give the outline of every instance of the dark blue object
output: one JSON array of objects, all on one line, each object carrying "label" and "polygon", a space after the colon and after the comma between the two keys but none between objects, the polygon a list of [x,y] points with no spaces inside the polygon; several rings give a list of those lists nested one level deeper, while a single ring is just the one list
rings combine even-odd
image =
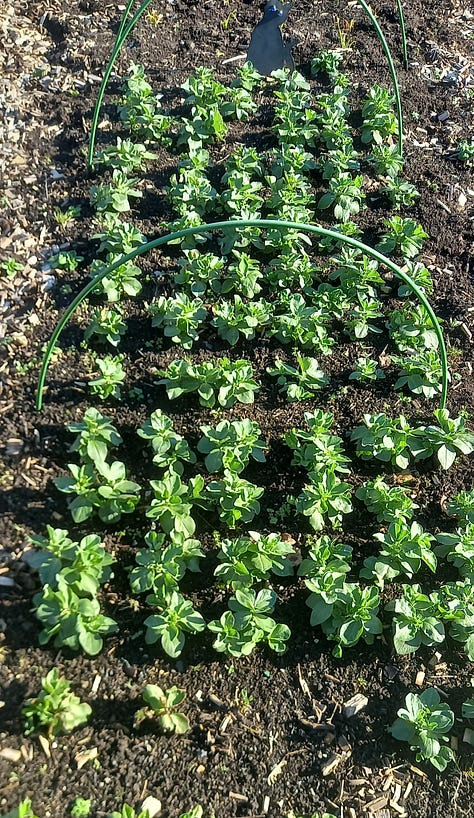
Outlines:
[{"label": "dark blue object", "polygon": [[286,66],[293,70],[294,62],[291,52],[293,41],[284,42],[281,34],[280,27],[287,19],[293,3],[283,4],[277,0],[271,0],[266,5],[263,18],[253,30],[247,55],[247,60],[251,62],[256,70],[263,75],[269,75],[272,71],[280,69]]}]

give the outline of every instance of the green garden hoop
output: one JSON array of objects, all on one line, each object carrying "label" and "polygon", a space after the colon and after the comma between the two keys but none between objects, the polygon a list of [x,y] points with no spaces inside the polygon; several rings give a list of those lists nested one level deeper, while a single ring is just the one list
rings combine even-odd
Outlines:
[{"label": "green garden hoop", "polygon": [[39,377],[36,401],[36,410],[41,411],[43,404],[43,394],[49,363],[60,334],[75,311],[104,278],[114,272],[118,267],[143,255],[152,250],[186,236],[205,233],[209,231],[230,228],[261,227],[280,228],[286,230],[295,230],[333,239],[358,249],[384,265],[409,286],[425,308],[432,322],[439,344],[440,358],[442,370],[442,388],[440,400],[440,408],[444,409],[446,405],[449,374],[446,348],[441,327],[431,305],[423,292],[407,273],[391,260],[376,250],[352,237],[343,235],[337,231],[310,224],[296,222],[267,219],[254,219],[246,220],[237,219],[221,221],[185,228],[154,239],[139,246],[129,253],[123,256],[102,271],[84,287],[71,303],[58,323],[54,330],[44,355]]}]

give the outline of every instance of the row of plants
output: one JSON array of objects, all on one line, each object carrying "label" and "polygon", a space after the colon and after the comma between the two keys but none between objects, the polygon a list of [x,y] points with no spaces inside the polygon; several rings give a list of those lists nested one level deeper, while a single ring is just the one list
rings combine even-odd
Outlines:
[{"label": "row of plants", "polygon": [[[31,799],[28,798],[19,803],[18,807],[5,814],[2,818],[42,818],[42,816],[37,816],[33,809]],[[148,809],[142,809],[136,810],[130,805],[125,803],[120,810],[107,814],[105,818],[150,818],[150,813]],[[92,804],[92,800],[77,797],[72,805],[69,815],[73,818],[88,818],[91,814]],[[298,815],[292,810],[288,813],[287,818],[336,818],[333,814],[316,812],[306,816]],[[178,818],[204,818],[204,813],[202,807],[198,805],[182,814]]]},{"label": "row of plants", "polygon": [[[339,322],[350,339],[361,340],[381,331],[376,321],[384,314],[378,293],[392,289],[376,263],[349,247],[318,264],[306,253],[308,238],[297,231],[267,230],[265,237],[255,228],[223,230],[220,254],[199,251],[195,243],[206,241],[206,234],[186,238],[180,243],[184,256],[176,272],[164,271],[164,286],[174,294],[158,296],[149,307],[153,326],[162,328],[164,337],[189,350],[201,337],[211,310],[210,329],[231,345],[266,334],[284,344],[290,344],[327,356],[337,342],[328,332],[329,322]],[[222,197],[229,216],[260,217],[262,202],[276,207],[270,217],[309,221],[314,213],[308,208],[320,147],[310,140],[311,154],[299,139],[287,142],[277,127],[278,146],[260,154],[255,148],[239,146],[229,160],[221,183],[229,185],[218,195],[205,174],[211,163],[209,152],[188,139],[188,152],[166,190],[165,199],[182,217],[168,225],[169,229],[188,226],[221,211],[215,202]],[[161,137],[144,129],[142,112],[149,111],[170,129],[173,118],[155,111],[159,103],[140,66],[132,66],[120,115],[134,135],[142,135],[143,143],[117,138],[117,145],[99,152],[96,163],[112,167],[112,183],[93,188],[92,197],[105,230],[96,236],[100,241],[99,252],[106,252],[105,262],[97,260],[91,267],[93,276],[144,241],[144,235],[120,218],[131,206],[119,183],[154,157],[145,144]],[[386,325],[393,343],[404,357],[393,355],[393,362],[402,366],[395,388],[407,387],[416,394],[433,397],[439,394],[441,368],[431,323],[423,308],[408,304],[390,311]],[[383,252],[401,254],[413,279],[430,293],[433,283],[424,265],[410,261],[420,250],[425,234],[414,221],[396,215],[385,222],[387,229],[377,247]],[[200,69],[182,86],[189,94],[185,101],[195,121],[236,87],[248,94],[262,83],[247,65],[240,71],[236,86],[227,89],[215,80],[209,69]],[[272,373],[290,399],[306,399],[328,382],[315,357],[296,355],[296,368],[277,358]],[[377,173],[391,181],[401,169],[401,162],[388,163],[397,155],[394,148],[382,142],[394,130],[393,112],[389,117],[390,97],[379,88],[364,109],[370,123],[386,116],[392,125],[362,131],[362,143],[374,141],[374,152],[385,155],[386,165],[378,155]],[[276,90],[275,119],[286,117],[303,103],[310,106],[309,85],[300,74],[281,72],[276,75],[281,90]],[[85,339],[103,340],[117,347],[127,327],[120,306],[97,308],[85,333]],[[120,395],[120,385],[125,379],[121,356],[108,355],[95,361],[101,375],[90,383],[92,391],[103,398]],[[141,288],[139,268],[131,261],[100,282],[109,301],[137,295]],[[320,94],[313,103],[337,119],[348,113],[343,82],[332,94]],[[360,358],[351,377],[368,382],[384,375],[373,359]],[[318,170],[334,184],[335,146],[320,155],[330,159]],[[261,253],[277,248],[279,255],[265,264],[248,254],[251,244]],[[360,236],[360,229],[351,221],[341,224],[342,232]],[[338,250],[323,240],[320,250]],[[351,161],[358,167],[357,154],[350,148]],[[397,295],[406,296],[410,290],[399,286]],[[140,190],[133,188],[138,199]]]},{"label": "row of plants", "polygon": [[[399,595],[384,606],[393,616],[394,647],[400,655],[443,642],[447,622],[451,638],[463,643],[468,657],[474,658],[474,598],[472,594],[474,532],[472,491],[459,494],[450,504],[460,523],[456,531],[431,535],[412,519],[416,506],[401,486],[391,487],[380,477],[365,482],[354,494],[387,527],[373,536],[380,544],[379,554],[365,558],[358,577],[373,584],[346,581],[357,568],[351,564],[351,548],[330,536],[305,536],[308,553],[297,569],[310,593],[311,624],[320,626],[328,639],[335,642],[334,655],[362,640],[370,644],[382,631],[380,590],[401,577],[411,580],[424,567],[436,574],[438,557],[445,558],[457,568],[461,578],[426,595],[419,584],[401,585]],[[150,530],[144,537],[145,547],[136,551],[136,567],[130,569],[130,587],[134,594],[147,594],[145,602],[154,612],[144,620],[146,643],[160,642],[164,651],[175,659],[182,651],[187,633],[200,633],[206,626],[204,618],[180,592],[180,582],[187,571],[198,572],[205,554],[198,539],[192,509],[200,509],[200,529],[212,529],[217,518],[225,533],[249,525],[260,512],[259,499],[265,490],[240,476],[251,459],[264,463],[266,447],[257,424],[249,420],[221,421],[216,427],[204,426],[197,448],[210,475],[220,471],[222,479],[209,479],[201,472],[184,481],[184,470],[196,465],[197,457],[186,440],[174,431],[171,419],[157,409],[138,431],[150,443],[154,463],[162,472],[160,480],[150,479],[145,515],[163,531]],[[37,615],[43,625],[39,642],[80,649],[92,655],[101,651],[103,635],[113,633],[117,623],[100,613],[100,586],[111,579],[112,557],[95,534],[86,535],[79,543],[71,541],[67,530],[48,527],[47,535],[31,538],[37,549],[25,556],[31,567],[37,569],[44,589],[33,597]],[[230,537],[214,534],[218,546],[216,576],[218,584],[232,589],[227,611],[207,626],[215,634],[214,649],[232,656],[248,655],[263,641],[274,651],[284,652],[291,630],[273,618],[277,595],[271,587],[259,587],[273,576],[293,576],[294,548],[277,533],[246,532]],[[123,461],[106,462],[110,447],[121,445],[121,436],[108,419],[91,407],[80,422],[68,427],[76,435],[70,449],[79,453],[81,465],[69,464],[71,476],[55,478],[57,489],[73,496],[68,506],[75,523],[82,523],[97,513],[103,523],[114,524],[139,509],[141,485],[127,479]],[[352,486],[337,475],[351,473],[339,436],[332,434],[333,416],[320,409],[305,415],[307,429],[297,429],[285,434],[285,442],[294,453],[291,464],[307,472],[309,482],[290,502],[301,519],[307,518],[313,531],[342,528],[343,517],[352,511]],[[473,435],[465,431],[464,447],[474,449]],[[396,465],[397,450],[391,454]],[[385,434],[385,451],[390,452]]]}]

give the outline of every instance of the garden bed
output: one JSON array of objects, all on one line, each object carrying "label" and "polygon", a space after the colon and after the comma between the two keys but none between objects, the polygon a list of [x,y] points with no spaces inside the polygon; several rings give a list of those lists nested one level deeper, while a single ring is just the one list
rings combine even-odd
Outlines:
[{"label": "garden bed", "polygon": [[[388,532],[390,521],[370,513],[359,489],[379,475],[415,503],[414,520],[431,535],[454,531],[463,522],[449,514],[454,497],[473,488],[473,456],[459,452],[448,469],[441,468],[435,447],[422,459],[412,447],[408,465],[362,455],[353,432],[368,414],[404,415],[413,430],[438,423],[432,414],[440,401],[439,372],[420,394],[396,386],[410,347],[401,345],[394,318],[407,303],[416,304],[385,267],[374,286],[380,314],[359,320],[370,290],[347,290],[360,310],[341,300],[306,336],[288,338],[290,322],[277,293],[286,287],[308,296],[308,286],[341,285],[341,263],[328,260],[338,252],[297,236],[285,274],[270,262],[281,257],[283,236],[265,226],[243,248],[236,237],[216,230],[203,247],[218,257],[233,249],[253,257],[264,273],[250,294],[248,272],[234,289],[246,303],[264,298],[268,315],[243,325],[237,344],[226,322],[216,320],[216,304],[235,303],[233,288],[227,296],[219,271],[206,291],[198,276],[192,291],[178,278],[185,252],[178,244],[152,250],[139,260],[141,291],[120,302],[127,331],[116,348],[83,336],[95,309],[117,305],[96,292],[76,313],[63,333],[48,372],[42,412],[34,409],[39,367],[45,347],[62,312],[89,279],[90,264],[100,256],[98,235],[112,169],[86,170],[87,145],[98,87],[120,20],[115,8],[86,0],[64,6],[53,0],[46,12],[39,3],[9,4],[0,18],[3,62],[1,261],[17,261],[2,268],[2,457],[2,612],[0,742],[0,808],[3,815],[29,796],[37,816],[68,816],[75,798],[91,798],[91,815],[105,816],[126,802],[138,809],[149,794],[161,800],[164,818],[175,818],[199,803],[206,818],[310,816],[325,811],[343,818],[408,816],[415,818],[469,815],[474,794],[471,723],[462,718],[462,704],[472,696],[473,665],[445,622],[446,639],[401,656],[394,648],[390,602],[416,582],[429,595],[456,581],[473,582],[438,552],[437,570],[396,571],[392,582],[362,576],[361,587],[378,587],[382,626],[334,656],[341,641],[336,630],[310,626],[309,592],[299,566],[319,537],[327,535],[350,548],[348,581],[356,585],[365,561],[381,549],[375,534]],[[205,142],[210,159],[198,168],[208,175],[202,222],[242,216],[225,192],[239,146],[254,147],[266,169],[252,177],[260,217],[288,217],[288,188],[278,197],[281,135],[274,131],[275,91],[312,95],[314,105],[338,83],[322,73],[311,78],[311,61],[321,50],[344,47],[341,68],[349,79],[347,127],[362,158],[362,196],[354,213],[364,241],[375,247],[394,214],[419,224],[428,234],[417,257],[433,280],[430,302],[442,322],[451,376],[447,405],[451,418],[474,414],[473,365],[474,302],[473,263],[474,180],[471,163],[459,161],[458,145],[473,140],[473,18],[468,8],[455,2],[411,4],[406,10],[409,70],[403,70],[396,4],[375,9],[397,63],[405,123],[403,179],[420,192],[410,205],[394,211],[382,189],[387,183],[368,158],[374,143],[360,141],[364,103],[372,86],[392,87],[384,56],[368,20],[357,5],[295,4],[285,30],[300,41],[293,49],[296,65],[310,87],[289,88],[284,77],[253,89],[254,113],[229,121],[226,136]],[[290,552],[292,569],[255,578],[255,588],[270,587],[276,595],[275,620],[292,630],[283,653],[279,638],[243,657],[215,652],[216,632],[187,633],[184,648],[169,656],[145,620],[162,609],[130,586],[130,570],[150,528],[169,533],[168,519],[153,510],[150,480],[161,482],[164,470],[145,438],[136,433],[160,409],[198,457],[183,459],[182,480],[221,483],[197,492],[182,529],[201,542],[200,572],[187,571],[178,588],[206,623],[219,620],[240,585],[215,576],[223,541],[253,532],[274,533]],[[192,110],[182,85],[201,65],[214,68],[214,80],[228,90],[244,61],[225,61],[245,51],[260,12],[251,4],[186,3],[174,0],[146,12],[119,56],[99,119],[98,151],[128,137],[125,84],[132,64],[144,66],[146,80],[174,119],[164,137],[146,142],[154,157],[133,173],[139,194],[123,217],[150,240],[173,230],[192,207],[179,209],[188,191],[177,164],[189,150],[186,134],[176,149],[180,123]],[[47,525],[68,531],[74,541],[96,533],[116,560],[99,593],[101,611],[117,624],[96,656],[37,641],[42,628],[34,612],[42,585],[28,555],[31,536],[45,536]],[[140,499],[133,513],[78,512],[74,522],[61,478],[81,459],[67,425],[80,422],[91,405],[112,422],[124,441],[107,459],[124,461],[127,477],[140,487]],[[332,474],[349,485],[346,507],[311,517],[303,509],[308,476],[285,437],[293,429],[309,431],[306,413],[329,412],[328,429],[350,461]],[[252,458],[238,478],[264,489],[239,521],[233,503],[224,503],[223,470],[206,471],[203,429],[245,418],[258,426],[266,455]],[[441,774],[388,732],[408,694],[434,687],[456,715],[449,741],[456,757]],[[22,708],[55,666],[93,710],[88,722],[70,734],[47,738],[24,734]],[[189,732],[164,735],[155,721],[135,722],[145,684],[184,688]],[[219,362],[214,377],[215,402],[189,391],[175,399],[159,382],[180,357],[197,366]],[[328,185],[320,166],[303,168],[304,194],[294,213],[334,229],[334,206],[316,208]],[[318,359],[309,398],[291,402],[272,371],[280,362],[298,369],[298,356]],[[247,361],[258,388],[249,404],[220,394],[224,359]],[[208,316],[192,331],[163,332],[172,299],[185,291]],[[99,375],[96,357],[121,354],[125,377],[118,400],[87,384]],[[310,255],[311,279],[284,284],[305,251]],[[381,377],[349,378],[361,356],[375,361]],[[321,143],[309,137],[304,147],[315,161],[322,155]],[[384,142],[396,145],[393,129]],[[350,710],[355,695],[362,709]]]}]

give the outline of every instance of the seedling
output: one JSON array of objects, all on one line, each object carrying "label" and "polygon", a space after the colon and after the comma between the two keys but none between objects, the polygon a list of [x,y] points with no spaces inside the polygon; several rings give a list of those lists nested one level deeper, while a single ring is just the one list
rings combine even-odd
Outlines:
[{"label": "seedling", "polygon": [[302,492],[296,500],[296,510],[308,518],[313,529],[319,532],[328,522],[336,529],[342,525],[343,515],[352,512],[352,505],[350,497],[351,485],[343,482],[331,471],[309,472],[310,483],[305,486]]},{"label": "seedling", "polygon": [[153,462],[161,468],[171,469],[179,475],[183,475],[184,463],[196,463],[196,457],[183,437],[174,431],[172,420],[159,410],[155,410],[148,421],[143,424],[137,432],[139,436],[149,441],[154,453]]},{"label": "seedling", "polygon": [[435,552],[439,556],[445,557],[458,569],[460,576],[474,579],[474,523],[467,523],[464,528],[458,528],[454,533],[441,533],[436,535],[436,541],[441,544],[435,548]]},{"label": "seedling", "polygon": [[219,564],[215,571],[215,576],[220,580],[231,586],[234,590],[251,586],[255,583],[268,578],[272,573],[282,576],[293,575],[293,569],[287,557],[294,550],[290,544],[281,540],[279,534],[270,534],[264,535],[251,530],[248,534],[232,540],[225,539],[220,542],[220,548],[218,555]]},{"label": "seedling", "polygon": [[436,557],[431,548],[431,544],[434,539],[432,535],[424,531],[418,523],[414,522],[409,525],[403,517],[397,517],[390,523],[386,532],[375,533],[374,537],[383,544],[378,557],[368,557],[364,562],[364,567],[360,573],[361,577],[374,579],[382,589],[386,581],[390,582],[401,574],[411,578],[425,565],[435,574],[437,563]]},{"label": "seedling", "polygon": [[17,272],[23,271],[23,264],[17,262],[14,258],[10,258],[0,263],[0,271],[5,274],[9,278],[14,278]]},{"label": "seedling", "polygon": [[463,525],[474,524],[474,489],[467,491],[462,491],[455,495],[447,504],[447,513],[452,516],[456,516],[460,524]]},{"label": "seedling", "polygon": [[105,461],[110,447],[115,447],[122,444],[122,438],[112,423],[93,407],[89,407],[84,414],[82,421],[69,424],[67,430],[78,435],[69,448],[70,452],[77,451],[83,461],[89,460],[95,463]]},{"label": "seedling", "polygon": [[147,644],[153,644],[160,639],[163,650],[172,658],[177,658],[182,652],[185,641],[185,633],[196,633],[205,629],[205,622],[201,614],[194,610],[192,603],[174,590],[167,598],[166,607],[163,607],[163,601],[158,597],[149,596],[147,601],[161,609],[161,613],[149,616],[144,623],[146,627],[145,640]]},{"label": "seedling", "polygon": [[427,595],[422,592],[419,585],[415,584],[411,586],[401,585],[402,597],[388,603],[384,609],[394,611],[394,617],[392,623],[394,631],[394,646],[397,654],[404,655],[414,652],[422,645],[432,646],[441,644],[445,638],[445,631],[443,623],[437,618],[437,606]]},{"label": "seedling", "polygon": [[49,257],[48,264],[51,269],[58,269],[65,270],[69,272],[74,272],[85,258],[77,254],[76,250],[71,250],[69,251],[62,251]]},{"label": "seedling", "polygon": [[162,731],[168,733],[184,734],[190,730],[190,725],[187,717],[183,714],[176,711],[180,706],[186,697],[185,690],[173,686],[164,691],[159,685],[149,684],[145,686],[142,696],[147,706],[141,709],[135,714],[134,725],[136,727],[146,720],[151,719],[156,719]]},{"label": "seedling", "polygon": [[43,629],[38,636],[40,645],[46,644],[54,637],[53,643],[55,647],[67,647],[73,650],[83,650],[87,654],[93,656],[99,653],[103,645],[103,636],[117,631],[118,627],[114,620],[101,614],[99,600],[78,597],[63,578],[59,574],[57,582],[57,590],[53,590],[49,585],[45,585],[42,591],[33,597],[33,602],[36,608],[36,615],[43,625]]},{"label": "seedling", "polygon": [[68,226],[71,222],[79,218],[81,214],[81,207],[79,206],[70,205],[64,210],[58,207],[54,209],[53,214],[54,221],[61,227],[64,228]]},{"label": "seedling", "polygon": [[428,238],[428,235],[420,225],[411,219],[394,216],[383,221],[388,231],[383,233],[380,241],[375,248],[385,255],[397,254],[409,259],[413,258],[420,253],[424,239]]},{"label": "seedling", "polygon": [[226,420],[220,422],[215,429],[208,426],[202,426],[201,430],[204,434],[198,444],[198,451],[206,455],[205,464],[208,471],[212,473],[227,469],[232,472],[239,474],[245,467],[249,461],[250,457],[261,463],[265,462],[264,452],[266,448],[265,442],[259,438],[261,431],[256,422],[245,419],[230,422]]},{"label": "seedling", "polygon": [[285,642],[290,638],[290,629],[285,625],[276,623],[274,619],[268,615],[273,612],[276,600],[276,593],[267,589],[257,592],[252,589],[235,590],[235,596],[230,598],[229,603],[230,610],[225,612],[219,620],[214,620],[208,624],[208,628],[217,635],[213,645],[218,652],[224,652],[231,656],[237,657],[250,655],[260,642],[265,641],[271,649],[282,654],[286,648]]},{"label": "seedling", "polygon": [[402,518],[409,521],[413,516],[414,511],[419,506],[413,502],[406,490],[399,486],[389,486],[380,476],[371,481],[365,482],[363,486],[356,491],[356,497],[364,502],[369,512],[376,514],[378,522],[391,522],[396,518]]},{"label": "seedling", "polygon": [[223,522],[231,528],[235,528],[240,524],[251,522],[261,509],[258,500],[264,493],[264,488],[259,487],[248,481],[241,478],[235,473],[225,469],[223,479],[211,481],[206,488],[206,492],[210,497],[212,502],[216,504],[220,518]]},{"label": "seedling", "polygon": [[84,338],[86,342],[95,336],[99,342],[107,342],[116,347],[118,346],[122,337],[127,332],[127,327],[123,320],[122,312],[118,310],[112,310],[106,307],[95,309],[90,323],[84,333]]},{"label": "seedling", "polygon": [[120,401],[121,395],[121,387],[125,380],[126,374],[122,365],[123,357],[120,355],[114,356],[109,355],[102,358],[97,357],[95,361],[101,376],[89,381],[89,386],[93,395],[97,395],[102,400],[107,400],[110,396]]},{"label": "seedling", "polygon": [[59,676],[58,668],[53,668],[42,680],[42,690],[38,697],[27,700],[22,709],[25,727],[24,731],[26,735],[35,732],[45,732],[50,739],[62,732],[70,732],[79,726],[87,722],[92,712],[91,707],[86,703],[81,702],[79,698],[70,691],[70,682]]},{"label": "seedling", "polygon": [[277,383],[279,387],[279,392],[286,394],[289,401],[298,401],[311,399],[315,392],[327,385],[329,381],[323,371],[319,369],[318,361],[314,358],[301,356],[297,354],[296,359],[299,368],[297,368],[285,363],[278,357],[275,361],[275,369],[268,368],[267,371],[271,376],[278,376]]},{"label": "seedling", "polygon": [[447,735],[454,723],[454,715],[448,705],[441,701],[438,692],[431,687],[419,694],[408,693],[405,700],[405,707],[398,710],[398,717],[388,730],[394,738],[409,743],[412,750],[416,752],[416,761],[429,761],[439,771],[443,771],[454,758],[454,752],[443,744],[448,741]]},{"label": "seedling", "polygon": [[26,798],[19,803],[18,807],[13,809],[5,814],[3,818],[39,818],[34,812],[32,807],[32,803],[30,799]]},{"label": "seedling", "polygon": [[90,815],[91,807],[92,802],[91,799],[86,799],[79,797],[74,800],[72,805],[70,814],[72,818],[86,818]]},{"label": "seedling", "polygon": [[368,383],[385,378],[385,373],[378,367],[378,363],[375,359],[371,359],[366,357],[359,357],[353,372],[350,373],[349,380],[356,380],[361,382]]},{"label": "seedling", "polygon": [[123,804],[121,811],[115,811],[109,814],[106,818],[150,818],[149,811],[147,810],[143,810],[137,813],[134,808],[127,804]]},{"label": "seedling", "polygon": [[458,159],[460,162],[464,163],[468,167],[474,166],[474,141],[469,142],[466,140],[461,140],[454,154],[454,158]]}]

